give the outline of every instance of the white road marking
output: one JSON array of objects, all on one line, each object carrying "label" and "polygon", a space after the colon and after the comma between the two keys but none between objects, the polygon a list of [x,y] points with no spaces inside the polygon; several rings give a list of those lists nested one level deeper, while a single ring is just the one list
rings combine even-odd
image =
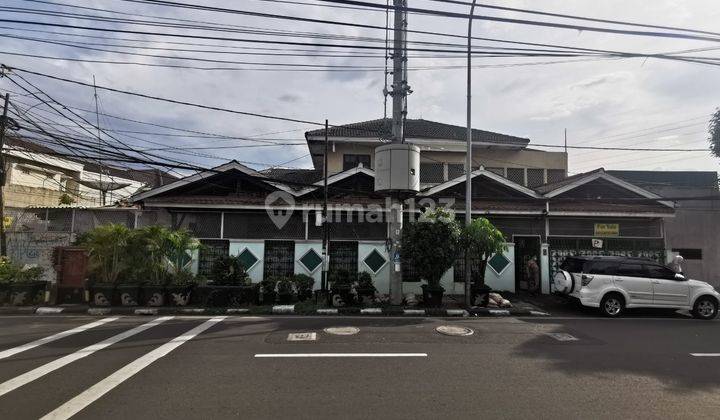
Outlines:
[{"label": "white road marking", "polygon": [[690,353],[691,356],[698,357],[720,357],[720,353]]},{"label": "white road marking", "polygon": [[41,418],[41,420],[60,419],[68,419],[100,398],[107,393],[157,360],[165,356],[186,342],[225,319],[227,316],[218,316],[210,319],[205,322],[144,355],[118,370],[46,415]]},{"label": "white road marking", "polygon": [[289,333],[287,339],[287,341],[316,341],[317,339],[317,334],[314,332],[308,332],[304,333]]},{"label": "white road marking", "polygon": [[254,358],[330,358],[353,357],[428,357],[427,353],[295,353],[283,354],[277,353],[279,354],[255,354]]},{"label": "white road marking", "polygon": [[68,330],[22,345],[0,352],[0,360],[31,349],[81,332],[86,331],[93,328],[118,319],[116,316],[112,318],[106,318]]},{"label": "white road marking", "polygon": [[0,396],[4,395],[20,387],[75,361],[79,360],[114,344],[173,318],[172,315],[155,319],[149,322],[104,340],[98,343],[84,348],[48,363],[0,384]]},{"label": "white road marking", "polygon": [[580,340],[576,337],[570,334],[566,333],[547,333],[545,334],[559,341],[563,342],[572,341],[576,341]]}]

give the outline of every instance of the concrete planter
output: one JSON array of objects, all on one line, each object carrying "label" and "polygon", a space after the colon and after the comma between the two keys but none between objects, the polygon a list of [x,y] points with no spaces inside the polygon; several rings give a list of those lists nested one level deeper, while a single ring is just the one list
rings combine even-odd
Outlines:
[{"label": "concrete planter", "polygon": [[30,305],[42,303],[44,300],[47,282],[43,281],[35,281],[31,282],[13,283],[10,286],[10,304],[16,306]]},{"label": "concrete planter", "polygon": [[143,305],[146,306],[155,307],[164,306],[166,301],[165,294],[166,292],[165,287],[157,285],[145,285],[141,287],[140,299]]},{"label": "concrete planter", "polygon": [[140,286],[136,284],[127,284],[123,285],[118,285],[116,288],[116,295],[120,302],[121,306],[138,306],[140,301]]},{"label": "concrete planter", "polygon": [[180,286],[171,285],[166,287],[166,305],[171,306],[178,306],[180,307],[189,305],[191,299],[195,293],[195,289],[192,285],[188,285]]},{"label": "concrete planter", "polygon": [[113,284],[109,284],[97,283],[90,286],[90,304],[94,306],[101,306],[99,307],[112,306],[115,302],[116,290],[116,286]]}]

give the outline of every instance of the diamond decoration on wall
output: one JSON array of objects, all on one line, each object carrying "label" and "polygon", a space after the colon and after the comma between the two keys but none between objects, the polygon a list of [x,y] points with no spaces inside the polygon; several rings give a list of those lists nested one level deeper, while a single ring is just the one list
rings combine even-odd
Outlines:
[{"label": "diamond decoration on wall", "polygon": [[371,269],[375,274],[387,263],[387,259],[374,248],[364,259],[363,261],[367,267]]},{"label": "diamond decoration on wall", "polygon": [[321,255],[317,253],[318,252],[311,248],[298,260],[304,267],[308,272],[312,273],[318,269],[322,263],[322,259]]},{"label": "diamond decoration on wall", "polygon": [[502,254],[496,254],[488,260],[488,264],[497,275],[501,275],[504,270],[510,265],[511,261]]},{"label": "diamond decoration on wall", "polygon": [[246,247],[238,256],[240,263],[245,267],[246,271],[249,270],[259,262],[259,258],[258,258]]}]

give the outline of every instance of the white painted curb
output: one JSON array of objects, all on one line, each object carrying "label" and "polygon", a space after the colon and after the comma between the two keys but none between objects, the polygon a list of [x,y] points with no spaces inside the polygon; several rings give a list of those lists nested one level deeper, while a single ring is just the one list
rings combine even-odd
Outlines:
[{"label": "white painted curb", "polygon": [[491,315],[500,316],[508,316],[510,315],[510,311],[509,310],[497,309],[489,309],[488,311]]},{"label": "white painted curb", "polygon": [[147,315],[154,316],[158,314],[158,310],[156,309],[136,309],[134,312],[135,315]]},{"label": "white painted curb", "polygon": [[272,309],[272,313],[275,314],[292,314],[295,312],[294,307],[295,309],[295,305],[274,305]]},{"label": "white painted curb", "polygon": [[338,309],[317,309],[317,314],[328,315],[334,315],[338,314]]},{"label": "white painted curb", "polygon": [[538,316],[550,316],[550,314],[545,312],[531,310],[530,313],[531,315]]},{"label": "white painted curb", "polygon": [[36,309],[35,314],[41,315],[50,314],[58,314],[63,312],[63,308],[47,307],[40,307]]},{"label": "white painted curb", "polygon": [[180,312],[186,314],[202,314],[206,311],[205,310],[204,308],[184,308],[186,309],[181,309]]},{"label": "white painted curb", "polygon": [[448,309],[450,310],[446,310],[447,317],[448,316],[455,316],[468,317],[469,315],[468,311],[461,309]]},{"label": "white painted curb", "polygon": [[359,312],[362,314],[376,314],[374,315],[382,314],[382,308],[364,308]]},{"label": "white painted curb", "polygon": [[228,314],[242,314],[249,313],[249,309],[245,308],[229,308],[231,309],[227,309],[226,312]]},{"label": "white painted curb", "polygon": [[89,308],[87,312],[90,315],[106,315],[111,313],[111,308]]},{"label": "white painted curb", "polygon": [[418,316],[422,316],[426,314],[425,310],[419,309],[404,309],[403,311],[403,315]]}]

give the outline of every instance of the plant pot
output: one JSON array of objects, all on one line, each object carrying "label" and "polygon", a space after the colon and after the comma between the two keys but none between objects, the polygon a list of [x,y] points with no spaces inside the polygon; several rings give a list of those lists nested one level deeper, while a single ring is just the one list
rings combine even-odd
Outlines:
[{"label": "plant pot", "polygon": [[489,294],[492,290],[491,288],[485,285],[481,286],[476,286],[474,283],[471,288],[471,305],[476,306],[487,307],[489,300]]},{"label": "plant pot", "polygon": [[90,304],[94,306],[110,306],[114,303],[115,295],[115,285],[109,284],[98,283],[94,284],[90,287]]},{"label": "plant pot", "polygon": [[116,289],[116,295],[120,302],[121,306],[138,306],[140,299],[140,286],[136,284],[132,284],[128,285],[118,285]]},{"label": "plant pot", "polygon": [[187,306],[191,299],[195,294],[196,287],[195,289],[192,285],[174,286],[170,286],[166,287],[166,305],[171,306]]},{"label": "plant pot", "polygon": [[18,306],[27,305],[38,304],[44,301],[47,282],[43,281],[35,281],[31,282],[13,283],[10,286],[10,304]]},{"label": "plant pot", "polygon": [[144,306],[155,307],[165,306],[165,287],[158,285],[146,285],[141,287],[141,301]]},{"label": "plant pot", "polygon": [[357,296],[360,304],[366,304],[373,303],[375,299],[375,295],[376,289],[372,287],[360,287],[356,288]]},{"label": "plant pot", "polygon": [[0,283],[0,305],[2,305],[6,303],[9,303],[10,299],[10,284],[8,283]]},{"label": "plant pot", "polygon": [[355,303],[354,295],[352,293],[352,285],[333,285],[331,288],[331,293],[330,297],[332,306],[337,307],[350,306]]},{"label": "plant pot", "polygon": [[445,289],[441,286],[422,285],[423,295],[423,301],[425,306],[430,307],[438,307],[442,306],[442,300]]}]

